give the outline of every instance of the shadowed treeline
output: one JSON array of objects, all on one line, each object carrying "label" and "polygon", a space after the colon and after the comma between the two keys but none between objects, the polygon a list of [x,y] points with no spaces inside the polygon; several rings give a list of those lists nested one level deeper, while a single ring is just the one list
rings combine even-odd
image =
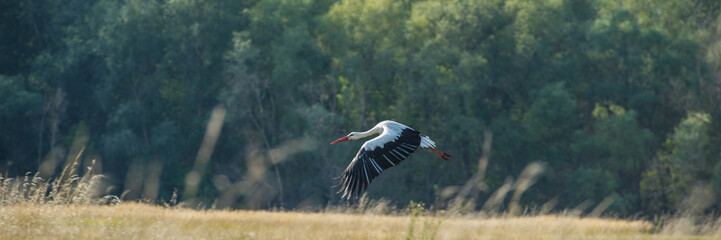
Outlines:
[{"label": "shadowed treeline", "polygon": [[721,33],[720,2],[713,0],[544,0],[483,0],[461,1],[419,0],[316,0],[120,1],[104,0],[78,1],[17,0],[0,5],[0,174],[13,178],[36,172],[41,179],[60,176],[75,163],[81,177],[89,168],[105,176],[97,182],[102,195],[117,195],[123,200],[141,199],[152,202],[167,202],[176,197],[187,205],[226,208],[250,208],[321,209],[345,204],[331,187],[361,145],[359,141],[330,146],[326,143],[352,131],[364,131],[383,119],[393,119],[431,136],[442,149],[456,157],[452,162],[441,161],[429,152],[419,151],[403,164],[385,172],[370,185],[367,198],[402,206],[413,200],[434,208],[519,214],[530,209],[547,212],[565,210],[598,216],[607,211],[624,216],[687,212],[693,216],[719,210],[721,190]]}]

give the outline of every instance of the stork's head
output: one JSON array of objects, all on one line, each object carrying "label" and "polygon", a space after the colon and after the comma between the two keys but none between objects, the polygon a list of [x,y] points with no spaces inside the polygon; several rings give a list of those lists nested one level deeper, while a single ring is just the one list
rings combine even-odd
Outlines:
[{"label": "stork's head", "polygon": [[348,134],[348,135],[338,139],[330,143],[331,144],[335,144],[349,140],[354,140],[358,139],[362,137],[360,133],[356,132],[352,132]]}]

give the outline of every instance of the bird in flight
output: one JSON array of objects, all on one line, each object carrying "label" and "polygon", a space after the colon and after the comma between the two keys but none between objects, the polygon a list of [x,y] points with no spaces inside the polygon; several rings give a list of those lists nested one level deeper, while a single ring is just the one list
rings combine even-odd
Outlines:
[{"label": "bird in flight", "polygon": [[340,197],[350,199],[352,195],[359,196],[378,175],[384,170],[399,164],[411,154],[419,147],[428,149],[444,160],[449,161],[452,156],[444,152],[439,151],[435,149],[435,144],[428,136],[422,135],[417,131],[403,124],[393,121],[387,120],[379,123],[369,130],[364,132],[353,132],[330,143],[335,144],[349,140],[354,140],[370,136],[376,134],[380,135],[364,143],[355,157],[339,177],[340,181],[338,186],[340,186],[339,192],[344,194]]}]

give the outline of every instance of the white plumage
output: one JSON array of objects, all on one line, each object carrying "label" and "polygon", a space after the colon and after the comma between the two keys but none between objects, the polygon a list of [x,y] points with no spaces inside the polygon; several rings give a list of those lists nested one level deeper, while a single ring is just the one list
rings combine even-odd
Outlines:
[{"label": "white plumage", "polygon": [[[372,139],[365,142],[361,147],[369,151],[372,151],[388,142],[395,141],[399,138],[403,130],[403,129],[410,128],[400,123],[388,120],[385,120],[375,125],[372,129],[367,132],[361,133],[360,137],[355,138],[349,140],[354,140],[360,138],[371,135],[375,133],[380,133],[380,135]],[[369,134],[367,135],[361,135],[363,134]]]}]

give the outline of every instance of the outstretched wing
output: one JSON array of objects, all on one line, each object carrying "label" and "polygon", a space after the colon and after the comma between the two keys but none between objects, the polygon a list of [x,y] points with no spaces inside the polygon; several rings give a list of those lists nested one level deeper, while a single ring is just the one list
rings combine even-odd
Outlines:
[{"label": "outstretched wing", "polygon": [[340,176],[341,180],[339,184],[340,188],[338,193],[343,192],[342,198],[346,197],[349,198],[354,195],[359,196],[378,175],[384,170],[399,164],[415,151],[420,144],[421,139],[418,131],[410,128],[404,128],[395,131],[392,129],[386,129],[384,133],[373,139],[366,142],[361,148],[354,159]]}]

